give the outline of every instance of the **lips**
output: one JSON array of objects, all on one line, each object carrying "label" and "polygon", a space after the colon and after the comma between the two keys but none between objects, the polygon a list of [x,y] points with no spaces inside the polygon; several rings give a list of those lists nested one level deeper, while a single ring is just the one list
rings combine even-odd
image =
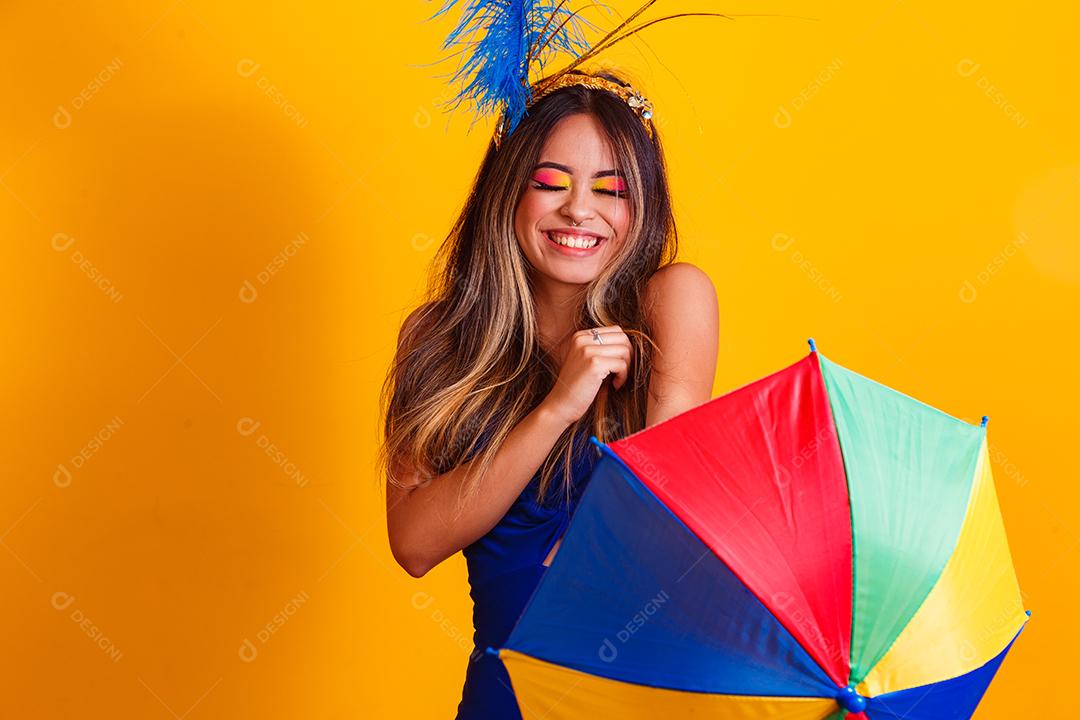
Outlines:
[{"label": "lips", "polygon": [[550,231],[541,231],[543,235],[551,247],[562,254],[577,257],[587,256],[597,252],[600,247],[606,242],[607,239],[591,233],[574,233],[577,237],[598,238],[596,244],[591,247],[585,248],[577,248],[563,245],[554,241],[550,235]]},{"label": "lips", "polygon": [[555,233],[580,237],[594,237],[602,239],[605,237],[602,234],[597,232],[578,227],[558,227],[554,228],[549,228],[543,231],[546,233]]}]

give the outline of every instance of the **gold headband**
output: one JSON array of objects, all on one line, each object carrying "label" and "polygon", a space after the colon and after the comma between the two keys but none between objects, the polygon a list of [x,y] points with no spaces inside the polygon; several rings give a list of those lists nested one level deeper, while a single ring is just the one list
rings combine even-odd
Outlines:
[{"label": "gold headband", "polygon": [[[561,88],[578,85],[597,90],[605,90],[613,93],[625,101],[640,119],[649,135],[650,139],[654,136],[651,119],[653,115],[652,103],[629,85],[621,85],[602,77],[574,72],[565,72],[550,78],[539,80],[534,86],[534,92],[530,101],[530,106],[545,96]],[[496,149],[500,146],[505,133],[506,121],[504,117],[497,126],[494,138]]]}]

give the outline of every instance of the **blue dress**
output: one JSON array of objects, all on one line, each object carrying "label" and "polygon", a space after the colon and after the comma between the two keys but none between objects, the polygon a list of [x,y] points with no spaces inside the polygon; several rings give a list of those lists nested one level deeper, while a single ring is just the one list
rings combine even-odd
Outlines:
[{"label": "blue dress", "polygon": [[536,495],[540,479],[539,469],[496,526],[462,551],[467,561],[471,597],[473,601],[474,649],[470,657],[456,720],[522,720],[509,677],[501,660],[484,652],[486,647],[501,648],[546,569],[543,563],[557,540],[563,535],[589,478],[598,453],[585,436],[579,435],[576,439],[572,473],[574,481],[569,502],[562,486],[562,459],[557,462],[549,489],[543,504],[536,503]]}]

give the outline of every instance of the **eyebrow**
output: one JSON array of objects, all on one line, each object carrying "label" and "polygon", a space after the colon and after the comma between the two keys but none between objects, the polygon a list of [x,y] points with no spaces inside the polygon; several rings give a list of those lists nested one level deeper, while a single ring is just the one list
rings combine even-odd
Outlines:
[{"label": "eyebrow", "polygon": [[[558,163],[550,161],[546,161],[538,164],[534,167],[534,171],[546,167],[560,170],[573,175],[573,170],[568,166]],[[620,172],[614,169],[608,169],[596,173],[591,177],[596,178],[611,176],[622,176]]]}]

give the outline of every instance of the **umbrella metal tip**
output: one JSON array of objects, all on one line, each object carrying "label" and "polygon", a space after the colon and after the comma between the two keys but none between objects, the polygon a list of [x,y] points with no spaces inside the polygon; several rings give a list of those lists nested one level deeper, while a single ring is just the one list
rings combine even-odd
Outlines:
[{"label": "umbrella metal tip", "polygon": [[989,417],[985,415],[981,417],[981,427],[986,427],[988,423]]},{"label": "umbrella metal tip", "polygon": [[499,651],[491,646],[485,647],[485,654],[495,657],[499,657]]},{"label": "umbrella metal tip", "polygon": [[811,352],[816,352],[816,344],[814,339],[809,337],[808,342]]}]

